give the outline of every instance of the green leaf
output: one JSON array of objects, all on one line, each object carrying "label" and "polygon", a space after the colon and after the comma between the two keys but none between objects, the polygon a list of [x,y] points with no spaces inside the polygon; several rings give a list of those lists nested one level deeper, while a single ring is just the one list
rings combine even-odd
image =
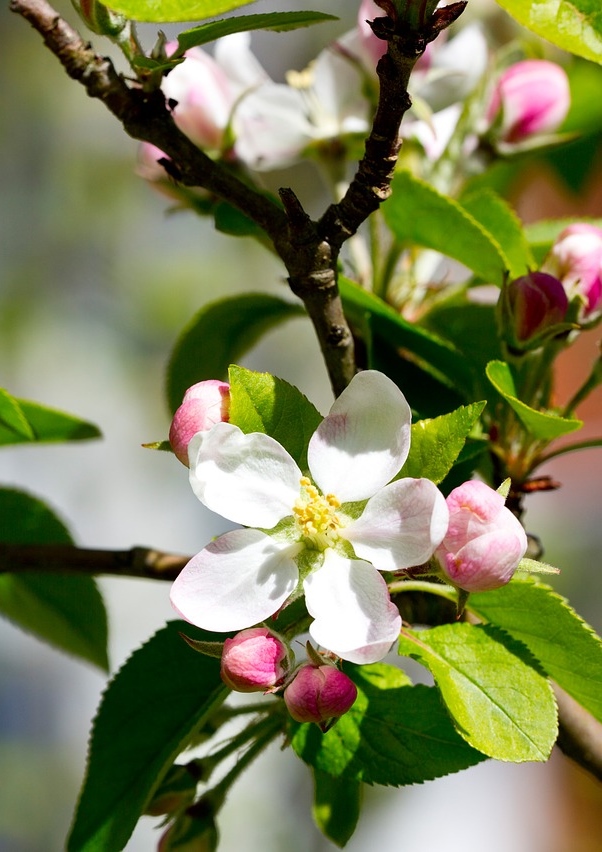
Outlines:
[{"label": "green leaf", "polygon": [[[183,630],[191,634],[192,626],[179,620],[170,623],[133,654],[109,684],[103,696],[93,727],[89,752],[87,773],[67,847],[70,852],[98,852],[124,849],[140,815],[163,776],[228,693],[219,675],[219,661],[193,652],[178,634]],[[194,638],[211,640],[212,634],[194,630]]]},{"label": "green leaf", "polygon": [[122,14],[131,19],[136,21],[162,23],[201,20],[230,11],[255,2],[255,0],[111,0],[111,9]]},{"label": "green leaf", "polygon": [[[107,643],[107,619],[103,602],[95,582],[91,577],[28,572],[0,574],[0,612],[24,630],[59,649],[108,670]],[[33,497],[20,491],[1,489],[0,494],[0,541],[9,544],[71,544],[72,540],[65,526],[45,504]]]},{"label": "green leaf", "polygon": [[314,768],[314,800],[312,810],[315,823],[326,837],[341,848],[345,846],[355,830],[359,817],[361,801],[361,783],[345,778],[335,778]]},{"label": "green leaf", "polygon": [[563,418],[550,411],[543,412],[535,410],[517,398],[513,377],[509,365],[501,361],[492,361],[487,365],[486,374],[491,383],[517,414],[523,424],[536,439],[549,441],[580,429],[584,425],[582,420]]},{"label": "green leaf", "polygon": [[23,441],[33,441],[35,438],[33,431],[17,400],[13,397],[4,389],[0,388],[0,444],[4,444],[19,443]]},{"label": "green leaf", "polygon": [[257,30],[286,31],[308,26],[330,20],[337,20],[336,16],[320,12],[303,11],[277,12],[233,17],[208,23],[183,32],[178,35],[179,54],[183,53],[190,48],[212,42],[220,38],[234,33]]},{"label": "green leaf", "polygon": [[365,325],[367,315],[370,319],[370,329],[374,338],[381,338],[393,347],[406,349],[431,366],[432,373],[445,384],[462,388],[471,383],[472,375],[470,363],[452,344],[429,331],[405,320],[400,314],[378,297],[366,291],[354,282],[341,276],[339,280],[339,287],[345,311],[351,320]]},{"label": "green leaf", "polygon": [[67,413],[33,402],[13,397],[4,390],[0,389],[0,445],[14,444],[28,442],[52,442],[89,439],[99,437],[101,433],[97,427],[90,423]]},{"label": "green leaf", "polygon": [[438,485],[449,472],[465,444],[467,438],[477,421],[487,402],[477,402],[436,418],[419,421],[412,425],[410,453],[398,477],[426,477]]},{"label": "green leaf", "polygon": [[498,0],[498,3],[522,25],[561,48],[597,63],[602,63],[602,7],[599,0],[528,0]]},{"label": "green leaf", "polygon": [[416,659],[431,670],[458,731],[470,745],[492,758],[515,762],[547,760],[557,736],[557,712],[554,698],[549,682],[527,661],[524,647],[500,630],[492,626],[457,623],[420,631],[403,630],[399,647],[400,653]]},{"label": "green leaf", "polygon": [[302,470],[307,469],[307,446],[311,436],[323,418],[310,401],[296,388],[283,380],[266,373],[257,373],[233,365],[229,370],[230,392],[230,421],[239,427],[244,433],[261,432],[269,435],[286,448]]},{"label": "green leaf", "polygon": [[536,265],[523,229],[522,224],[515,212],[501,196],[489,189],[482,189],[461,197],[462,207],[493,235],[503,250],[509,265],[509,274],[511,279],[522,276]]},{"label": "green leaf", "polygon": [[294,750],[304,761],[320,771],[335,777],[380,784],[396,786],[418,783],[465,769],[483,760],[484,756],[466,744],[455,730],[435,688],[411,684],[407,676],[397,668],[384,664],[346,666],[345,670],[358,686],[358,697],[352,708],[324,735],[317,726],[308,724],[295,727],[291,742]]},{"label": "green leaf", "polygon": [[533,577],[517,578],[502,588],[489,592],[472,594],[466,607],[480,618],[499,626],[527,647],[550,677],[602,723],[602,641],[569,605],[567,601],[547,585]]},{"label": "green leaf", "polygon": [[239,359],[261,336],[281,322],[293,318],[306,315],[302,307],[265,294],[245,294],[218,300],[203,307],[184,330],[177,342],[168,365],[167,382],[167,394],[169,407],[172,412],[180,405],[185,392],[191,385],[206,379],[225,379],[229,365]]},{"label": "green leaf", "polygon": [[402,243],[408,242],[436,250],[463,263],[477,275],[487,281],[501,286],[510,263],[499,243],[490,232],[456,201],[439,193],[431,186],[404,170],[397,173],[392,182],[392,195],[383,206],[384,217],[397,240]]}]

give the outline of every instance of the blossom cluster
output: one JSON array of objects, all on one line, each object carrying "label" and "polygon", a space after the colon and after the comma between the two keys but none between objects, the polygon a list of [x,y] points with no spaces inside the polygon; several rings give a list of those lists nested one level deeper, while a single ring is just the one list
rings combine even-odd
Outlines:
[{"label": "blossom cluster", "polygon": [[[209,425],[202,404],[205,389],[207,409],[215,413],[215,385],[204,382],[189,392],[174,418],[170,437],[175,447],[187,444],[190,484],[204,506],[245,527],[223,534],[191,559],[175,581],[171,594],[172,605],[186,620],[214,632],[258,630],[241,643],[225,646],[225,681],[236,688],[269,688],[280,685],[290,666],[263,627],[256,628],[301,594],[312,622],[308,630],[315,643],[340,658],[360,664],[382,660],[399,635],[402,622],[383,575],[405,571],[429,563],[455,586],[471,591],[494,588],[508,582],[526,550],[527,540],[520,524],[505,507],[503,498],[484,483],[468,482],[445,497],[429,479],[398,477],[410,450],[411,409],[398,387],[382,373],[368,370],[357,374],[333,405],[308,442],[308,472],[302,471],[284,447],[265,433],[245,433],[224,418]],[[190,405],[202,426],[190,439]],[[258,681],[249,676],[248,651],[257,660]],[[177,433],[180,422],[186,436],[183,442]]]},{"label": "blossom cluster", "polygon": [[[303,71],[289,71],[283,83],[273,81],[252,52],[249,33],[232,34],[217,41],[213,56],[199,47],[188,50],[183,60],[164,77],[162,88],[177,126],[199,147],[259,172],[290,166],[307,155],[330,160],[335,150],[344,160],[347,143],[368,133],[378,88],[376,65],[388,45],[374,34],[369,23],[383,13],[373,0],[361,0],[356,27],[327,47]],[[467,97],[481,97],[480,118],[466,142],[466,151],[477,148],[481,137],[505,152],[541,134],[550,134],[560,126],[568,110],[570,95],[566,74],[559,65],[540,59],[518,62],[491,78],[491,57],[483,29],[473,23],[448,40],[443,36],[430,44],[413,71],[409,90],[414,104],[400,129],[401,135],[416,142],[430,161],[440,158],[458,125]],[[146,143],[140,151],[140,174],[152,181],[162,182],[167,177],[160,162],[162,153]],[[167,45],[168,56],[176,45]]]}]

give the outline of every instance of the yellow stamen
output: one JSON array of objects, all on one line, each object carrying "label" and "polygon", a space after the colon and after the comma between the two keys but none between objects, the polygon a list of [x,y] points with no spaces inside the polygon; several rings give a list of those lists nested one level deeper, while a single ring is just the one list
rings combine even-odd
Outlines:
[{"label": "yellow stamen", "polygon": [[303,537],[317,549],[323,550],[332,545],[338,537],[338,530],[342,525],[341,521],[336,513],[341,504],[334,494],[321,495],[318,489],[311,482],[308,477],[302,477],[300,481],[302,492],[300,497],[296,502],[293,508],[293,515]]}]

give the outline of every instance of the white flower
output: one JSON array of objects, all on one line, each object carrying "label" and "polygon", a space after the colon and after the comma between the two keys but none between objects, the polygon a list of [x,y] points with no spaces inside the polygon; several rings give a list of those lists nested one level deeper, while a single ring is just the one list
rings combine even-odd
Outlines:
[{"label": "white flower", "polygon": [[197,434],[189,444],[190,480],[195,494],[208,508],[235,522],[262,529],[241,529],[226,533],[194,556],[175,581],[171,595],[172,604],[185,619],[208,630],[220,632],[247,628],[275,614],[295,591],[303,591],[308,612],[314,619],[309,631],[315,641],[348,661],[364,663],[380,660],[400,633],[401,619],[379,571],[399,570],[428,561],[446,533],[449,516],[445,500],[434,484],[425,479],[400,479],[391,483],[409,453],[411,412],[403,395],[392,381],[375,370],[356,375],[312,436],[308,449],[309,479],[279,442],[262,433],[245,434],[231,423],[217,423],[211,430]]},{"label": "white flower", "polygon": [[287,85],[267,81],[242,97],[233,111],[233,127],[236,140],[235,149],[237,156],[251,168],[259,171],[285,167],[297,162],[309,146],[322,140],[336,139],[347,134],[368,133],[369,104],[361,92],[362,82],[361,75],[351,62],[332,49],[328,48],[321,52],[313,63],[302,72],[289,72]]}]

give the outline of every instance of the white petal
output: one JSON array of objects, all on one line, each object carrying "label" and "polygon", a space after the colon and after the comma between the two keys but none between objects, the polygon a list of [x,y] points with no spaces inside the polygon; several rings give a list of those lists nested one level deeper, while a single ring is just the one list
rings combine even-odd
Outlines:
[{"label": "white petal", "polygon": [[324,493],[332,493],[343,502],[359,500],[372,496],[398,473],[409,454],[411,411],[401,391],[388,377],[377,371],[365,371],[356,375],[338,398],[310,440],[308,452],[308,462],[314,480]]},{"label": "white petal", "polygon": [[326,551],[323,567],[311,574],[304,582],[307,610],[315,620],[310,627],[310,633],[314,641],[346,660],[361,664],[375,662],[383,658],[399,635],[401,627],[401,619],[397,609],[390,599],[385,581],[372,565],[359,560],[349,560],[341,557],[333,551]]},{"label": "white petal", "polygon": [[192,438],[188,447],[191,486],[198,499],[211,510],[232,521],[248,526],[270,528],[292,512],[292,507],[299,496],[301,472],[289,453],[276,441],[263,433],[244,434],[238,427],[228,423],[218,423],[208,431],[199,433]]},{"label": "white petal", "polygon": [[218,39],[215,44],[214,56],[217,62],[227,75],[239,94],[251,88],[266,82],[270,79],[267,73],[263,68],[251,50],[251,38],[249,32],[240,32]]},{"label": "white petal", "polygon": [[209,544],[186,565],[173,584],[171,592],[172,605],[184,619],[206,630],[222,632],[250,627],[274,614],[294,590],[298,580],[298,569],[293,558],[299,546],[278,542],[257,530],[236,530],[225,534]]},{"label": "white petal", "polygon": [[426,479],[404,478],[390,484],[369,500],[360,518],[340,531],[341,536],[351,542],[358,557],[368,560],[379,570],[394,571],[421,564],[427,561],[444,538],[448,526],[449,510],[442,494],[433,483]]}]

